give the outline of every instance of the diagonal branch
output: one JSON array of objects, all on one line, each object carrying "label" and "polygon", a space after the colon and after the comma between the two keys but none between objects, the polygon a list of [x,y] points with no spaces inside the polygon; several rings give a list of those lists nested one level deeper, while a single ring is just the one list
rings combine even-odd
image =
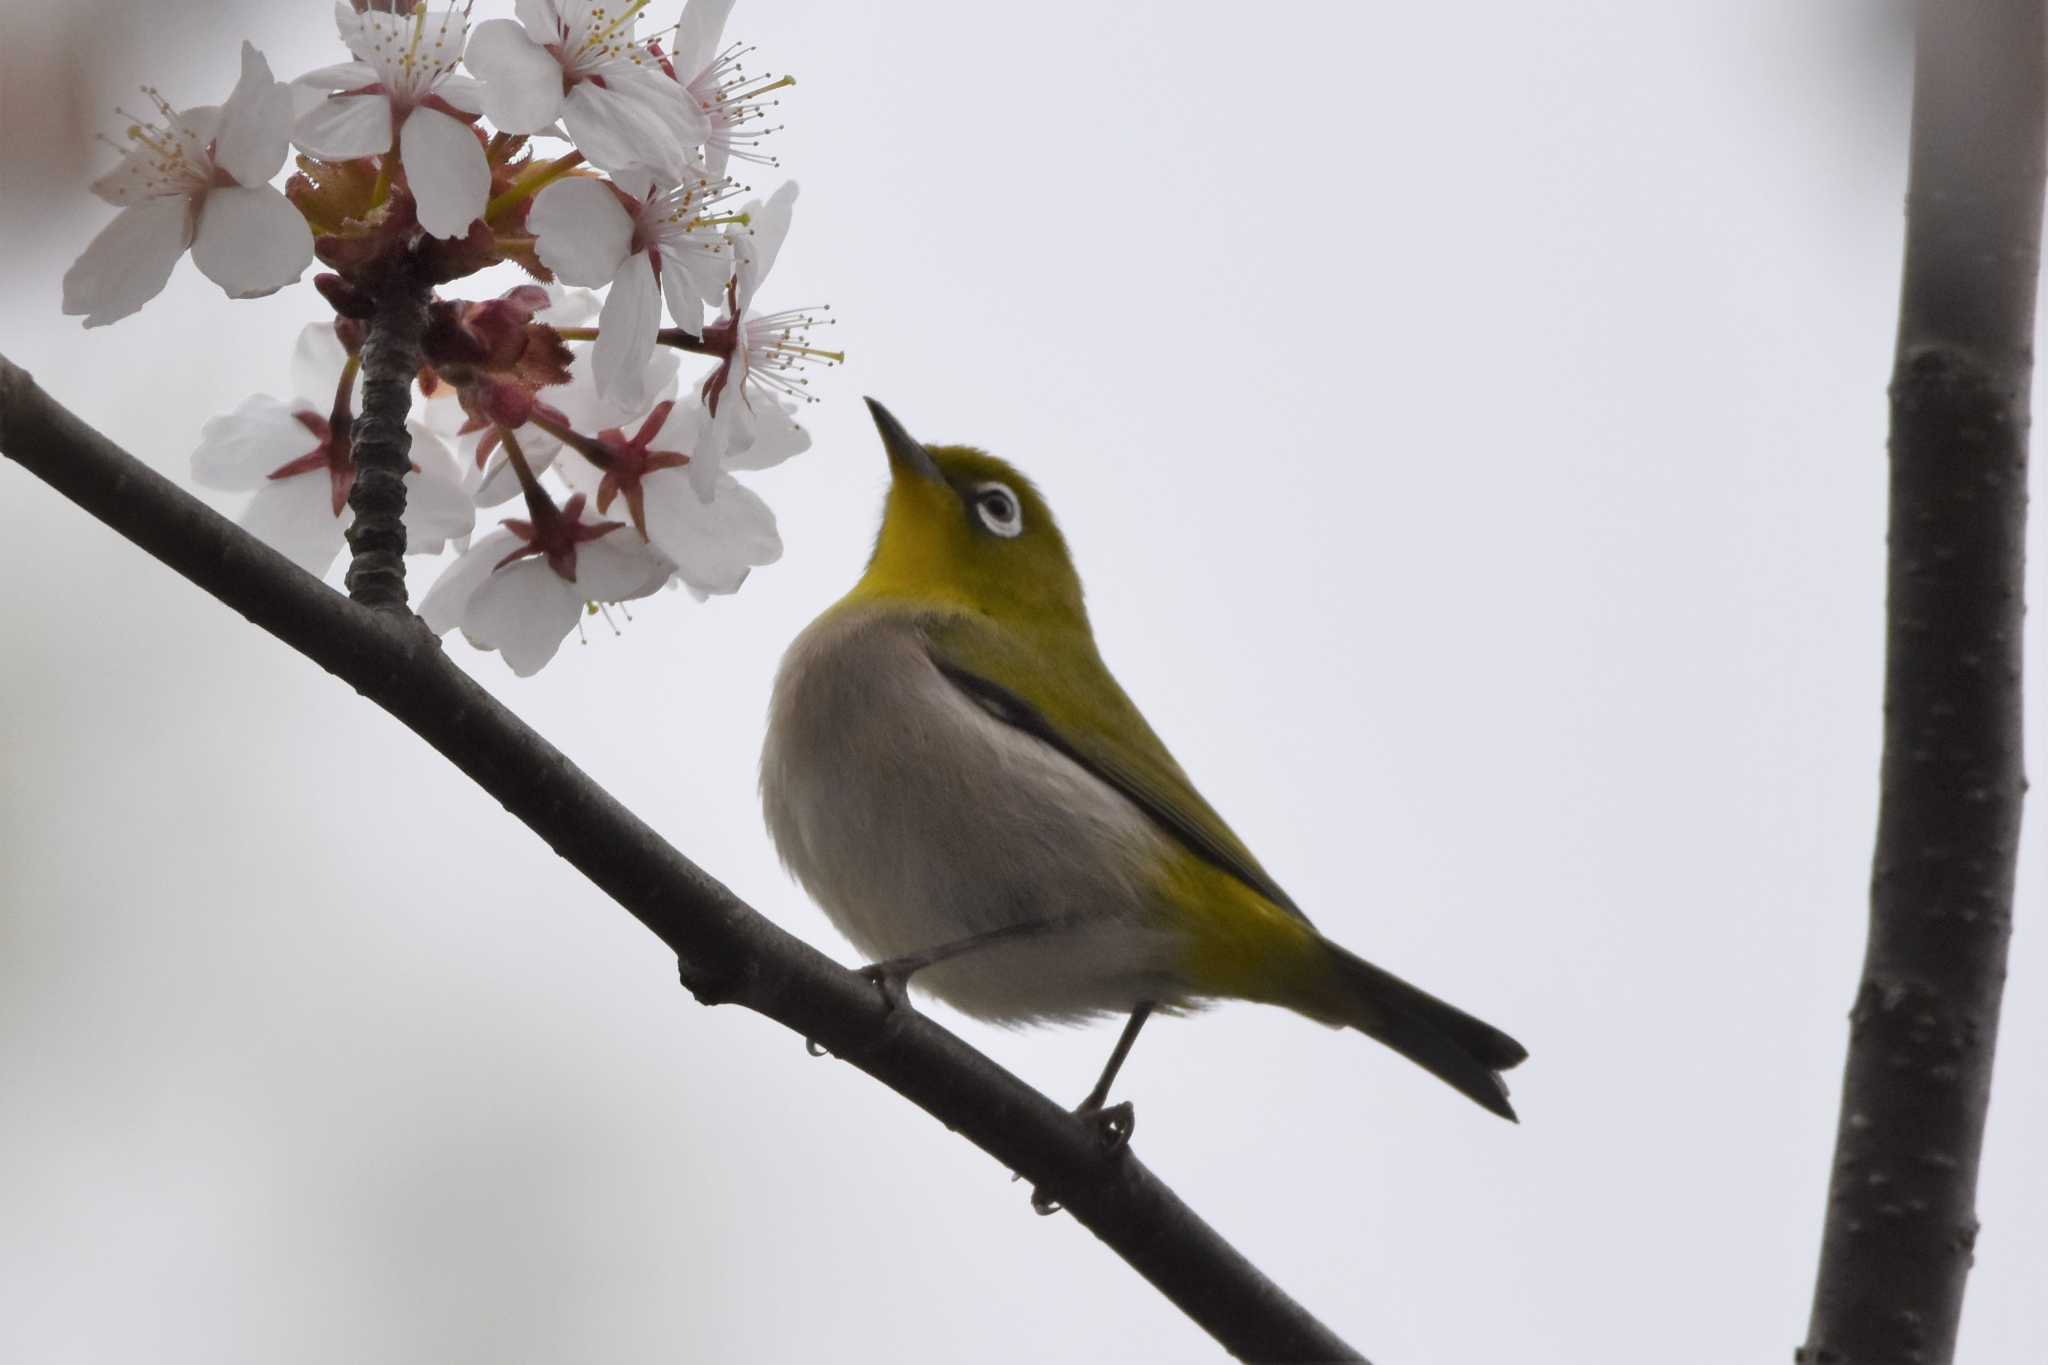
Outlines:
[{"label": "diagonal branch", "polygon": [[1798,1357],[1809,1365],[1944,1363],[1952,1359],[1977,1226],[1974,1201],[2010,932],[2023,790],[2021,657],[2029,399],[2048,124],[2048,29],[2042,0],[1920,0],[1902,308],[1893,381],[1884,748],[1867,954],[1854,1007],[1832,1179],[1808,1342]]},{"label": "diagonal branch", "polygon": [[373,700],[440,752],[678,953],[683,980],[703,1003],[739,1003],[790,1027],[894,1089],[1053,1197],[1235,1356],[1268,1361],[1359,1360],[1359,1356],[1211,1229],[1128,1151],[1107,1151],[1095,1131],[924,1016],[889,1009],[869,982],[776,927],[673,848],[443,656],[438,640],[410,616],[368,609],[334,592],[114,445],[41,391],[28,374],[0,357],[0,450],[143,549]]}]

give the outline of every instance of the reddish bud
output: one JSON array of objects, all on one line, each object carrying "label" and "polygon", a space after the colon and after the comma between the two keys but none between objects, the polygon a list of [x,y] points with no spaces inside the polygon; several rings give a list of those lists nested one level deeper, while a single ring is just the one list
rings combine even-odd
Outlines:
[{"label": "reddish bud", "polygon": [[350,319],[368,320],[374,312],[374,304],[368,295],[336,273],[321,273],[314,278],[314,287],[340,316]]}]

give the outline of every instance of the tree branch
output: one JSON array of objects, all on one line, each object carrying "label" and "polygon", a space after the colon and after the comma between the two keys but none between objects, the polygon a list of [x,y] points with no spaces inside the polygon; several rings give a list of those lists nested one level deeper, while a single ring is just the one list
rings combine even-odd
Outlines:
[{"label": "tree branch", "polygon": [[2010,929],[2023,790],[2021,664],[2027,437],[2048,117],[2048,33],[2041,0],[1922,0],[1919,11],[1902,312],[1893,382],[1884,751],[1868,946],[1854,1009],[1821,1259],[1808,1338],[1797,1357],[1810,1365],[1951,1360],[1977,1226],[1974,1201]]},{"label": "tree branch", "polygon": [[903,1095],[1054,1198],[1235,1356],[1270,1361],[1358,1360],[1359,1356],[1212,1230],[1128,1151],[1107,1152],[1095,1131],[921,1014],[887,1008],[872,984],[776,927],[674,849],[443,656],[438,640],[409,615],[366,609],[324,586],[104,438],[42,392],[28,374],[0,357],[0,450],[143,549],[382,706],[456,765],[678,954],[684,981],[703,1003],[740,1003],[810,1038]]}]

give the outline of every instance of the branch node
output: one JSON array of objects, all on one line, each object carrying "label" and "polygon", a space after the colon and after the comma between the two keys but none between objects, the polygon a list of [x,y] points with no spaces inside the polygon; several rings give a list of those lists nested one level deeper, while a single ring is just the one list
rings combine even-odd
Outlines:
[{"label": "branch node", "polygon": [[739,978],[743,973],[715,969],[704,963],[694,963],[688,958],[678,955],[678,975],[680,983],[690,992],[699,1004],[710,1006],[731,1003],[739,997]]}]

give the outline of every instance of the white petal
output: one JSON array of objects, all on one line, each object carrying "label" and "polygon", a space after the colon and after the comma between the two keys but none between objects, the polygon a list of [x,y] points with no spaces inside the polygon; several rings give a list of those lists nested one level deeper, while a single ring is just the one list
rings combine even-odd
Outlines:
[{"label": "white petal", "polygon": [[206,194],[192,248],[195,264],[233,299],[266,296],[298,280],[313,258],[313,238],[304,220],[282,193],[266,184],[253,187],[231,186],[216,188]]},{"label": "white petal", "polygon": [[702,73],[717,54],[719,41],[733,5],[733,0],[688,0],[676,29],[672,61],[678,80],[686,85]]},{"label": "white petal", "polygon": [[748,405],[748,392],[735,363],[733,375],[725,385],[725,393],[719,396],[719,411],[705,427],[705,435],[700,438],[702,449],[690,463],[698,493],[709,496],[711,490],[705,481],[714,470],[723,473],[727,467],[737,467],[756,436],[755,408]]},{"label": "white petal", "polygon": [[528,557],[497,570],[472,594],[462,622],[464,634],[481,647],[498,650],[517,676],[530,676],[551,660],[581,614],[583,600],[575,586],[558,577],[542,557]]},{"label": "white petal", "polygon": [[[487,508],[500,506],[519,494],[520,486],[507,454],[501,449],[493,451],[483,472],[470,495],[477,507]],[[529,464],[533,460],[529,453]]]},{"label": "white petal", "polygon": [[515,0],[514,11],[520,23],[541,42],[553,42],[558,40],[562,33],[557,5],[551,0]]},{"label": "white petal", "polygon": [[438,554],[450,539],[469,536],[475,523],[474,505],[461,486],[460,475],[451,452],[421,423],[408,423],[411,436],[410,459],[417,468],[406,474],[407,501],[403,518],[406,529],[408,554]]},{"label": "white petal", "polygon": [[547,286],[550,303],[534,315],[534,320],[560,328],[579,327],[587,324],[598,315],[601,300],[592,290],[585,288],[570,288],[558,283]]},{"label": "white petal", "polygon": [[468,414],[462,409],[455,388],[445,382],[437,385],[430,395],[417,388],[414,389],[411,413],[444,441],[455,441],[468,421]]},{"label": "white petal", "polygon": [[171,270],[191,240],[191,206],[187,199],[158,199],[124,209],[89,245],[63,277],[63,312],[68,315],[84,315],[86,327],[105,325],[131,314],[162,290]]},{"label": "white petal", "polygon": [[215,136],[221,121],[221,108],[212,104],[178,109],[175,122],[182,135],[189,154],[195,160],[204,160],[205,147]]},{"label": "white petal", "polygon": [[229,413],[210,418],[202,425],[199,445],[192,455],[192,478],[207,487],[241,492],[260,488],[274,470],[319,448],[322,439],[296,416],[306,405],[283,402],[265,395],[252,395]]},{"label": "white petal", "polygon": [[774,400],[757,397],[754,402],[755,432],[753,442],[741,450],[725,452],[724,468],[736,470],[759,470],[769,468],[809,449],[812,441],[809,432],[793,420],[788,409]]},{"label": "white petal", "polygon": [[[696,431],[696,444],[690,447],[690,463],[681,468],[699,499],[710,502],[719,490],[719,479],[725,479],[725,468],[731,461],[734,422],[728,416],[721,423],[707,411]],[[739,403],[739,396],[728,388],[718,406],[722,414]]]},{"label": "white petal", "polygon": [[392,144],[392,111],[388,96],[379,94],[332,95],[300,116],[292,128],[292,141],[311,156],[331,160],[342,160],[387,152]]},{"label": "white petal", "polygon": [[638,402],[643,394],[642,381],[655,346],[662,304],[647,253],[637,252],[628,257],[607,296],[600,317],[599,336],[593,348],[592,363],[598,393],[602,397],[629,404]]},{"label": "white petal", "polygon": [[[703,291],[698,273],[692,269],[702,258],[701,253],[673,252],[663,247],[660,252],[663,263],[661,286],[671,319],[686,332],[701,337],[703,332]],[[724,260],[712,262],[722,283],[724,272]]]},{"label": "white petal", "polygon": [[325,102],[327,94],[310,85],[293,82],[286,86],[290,99],[290,118],[288,129],[296,130],[297,123]]},{"label": "white petal", "polygon": [[571,493],[582,493],[593,499],[599,490],[603,475],[597,468],[579,454],[573,454],[568,458],[558,461],[554,471]]},{"label": "white petal", "polygon": [[708,418],[707,411],[699,401],[692,397],[674,403],[649,444],[651,450],[692,453],[699,444]]},{"label": "white petal", "polygon": [[611,173],[612,183],[630,200],[637,204],[644,204],[651,196],[659,183],[654,175],[643,166],[630,166]]},{"label": "white petal", "polygon": [[295,79],[291,84],[319,92],[357,90],[376,83],[378,78],[375,69],[359,60],[322,67],[305,73]]},{"label": "white petal", "polygon": [[569,385],[547,391],[549,399],[579,432],[594,433],[610,428],[635,428],[656,403],[674,398],[681,367],[681,354],[669,348],[657,346],[643,368],[639,385],[625,400],[605,397],[596,392],[591,358],[579,358]]},{"label": "white petal", "polygon": [[473,594],[491,573],[494,566],[522,543],[516,534],[500,526],[477,539],[446,569],[421,601],[417,614],[435,634],[445,634],[460,624]]},{"label": "white petal", "polygon": [[[501,446],[492,452],[480,478],[470,475],[466,480],[471,489],[470,495],[479,507],[497,506],[520,494],[521,487],[506,450]],[[560,441],[527,423],[516,430],[515,436],[531,473],[537,478],[553,466],[562,449]],[[475,471],[474,455],[464,465],[465,471]]]},{"label": "white petal", "polygon": [[483,148],[469,126],[433,108],[417,108],[408,116],[400,132],[401,157],[422,228],[435,237],[454,238],[463,237],[485,208],[489,185],[489,169]]},{"label": "white petal", "polygon": [[354,55],[361,57],[360,45],[366,41],[361,11],[347,0],[335,0],[334,15],[339,35]]},{"label": "white petal", "polygon": [[295,394],[318,411],[325,412],[331,407],[347,357],[346,351],[336,333],[333,322],[314,322],[306,325],[297,337],[291,361],[291,373]]},{"label": "white petal", "polygon": [[344,545],[342,523],[333,513],[331,483],[323,469],[279,480],[265,481],[239,520],[243,528],[316,576],[325,575]]},{"label": "white petal", "polygon": [[611,602],[635,599],[657,589],[667,576],[666,569],[630,526],[622,526],[578,548],[576,587],[586,601]]},{"label": "white petal", "polygon": [[247,41],[242,42],[241,73],[237,85],[222,108],[221,121],[214,139],[214,162],[244,187],[266,184],[283,165],[289,139],[292,99],[289,89],[276,81],[264,57]]},{"label": "white petal", "polygon": [[483,111],[481,83],[469,76],[456,72],[445,75],[435,84],[433,93],[452,107],[466,114],[481,115]]},{"label": "white petal", "polygon": [[745,310],[775,262],[789,229],[798,187],[794,181],[785,183],[764,203],[755,200],[747,206],[750,222],[747,229],[738,235],[735,246],[740,258],[738,294],[741,309]]},{"label": "white petal", "polygon": [[710,131],[709,116],[681,84],[656,69],[645,69],[644,78],[650,86],[650,96],[655,102],[656,115],[668,130],[674,148],[679,155],[674,164],[678,178],[689,170],[693,159],[691,150],[704,142]]},{"label": "white petal", "polygon": [[700,592],[720,594],[736,592],[752,567],[774,562],[782,552],[772,510],[755,494],[728,475],[717,476],[711,500],[702,499],[687,481],[657,473],[642,483],[650,542],[675,564],[684,583]]},{"label": "white petal", "polygon": [[618,175],[638,166],[654,170],[674,182],[688,171],[691,148],[702,140],[705,132],[702,117],[674,81],[657,72],[630,70],[607,76],[604,86],[588,81],[578,82],[568,93],[562,104],[562,124],[592,164]]},{"label": "white petal", "polygon": [[514,20],[492,19],[477,25],[465,52],[465,65],[482,82],[480,94],[483,113],[500,132],[529,135],[551,124],[560,114],[563,102],[561,64],[552,53],[529,37],[527,29]]},{"label": "white petal", "polygon": [[557,181],[543,189],[533,200],[526,221],[536,237],[536,250],[542,261],[564,284],[593,287],[611,283],[625,258],[633,235],[633,222],[613,191],[602,182],[582,176]]}]

